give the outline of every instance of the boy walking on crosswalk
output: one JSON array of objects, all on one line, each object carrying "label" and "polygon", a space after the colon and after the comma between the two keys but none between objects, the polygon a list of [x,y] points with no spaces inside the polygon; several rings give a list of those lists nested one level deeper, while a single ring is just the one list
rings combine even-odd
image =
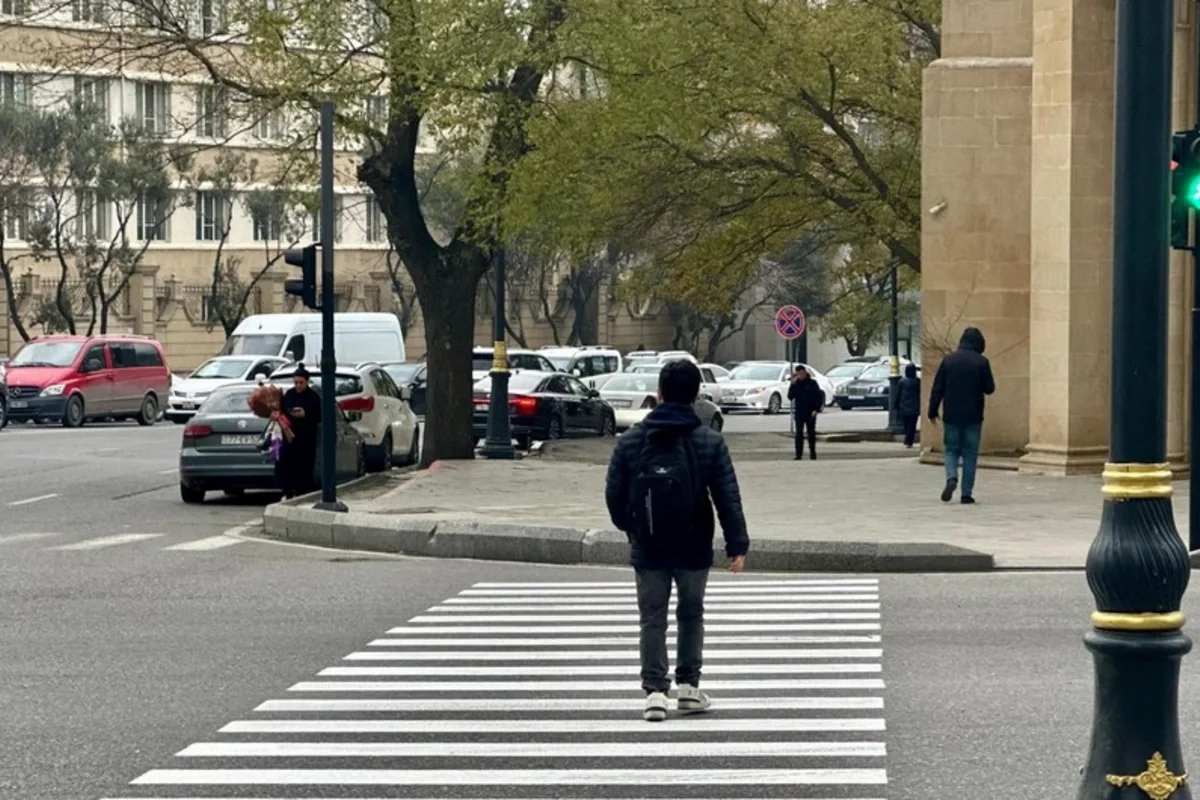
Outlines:
[{"label": "boy walking on crosswalk", "polygon": [[677,589],[677,707],[681,713],[700,713],[710,708],[710,698],[699,689],[704,631],[704,595],[713,560],[714,504],[720,521],[732,572],[740,573],[750,545],[738,485],[730,454],[721,434],[702,425],[693,407],[702,382],[698,367],[689,361],[672,361],[663,366],[659,379],[659,404],[642,423],[621,437],[614,450],[607,473],[606,502],[613,524],[628,535],[635,572],[640,619],[641,680],[647,698],[643,717],[650,722],[666,720],[670,687],[667,642],[668,608],[673,586]]}]

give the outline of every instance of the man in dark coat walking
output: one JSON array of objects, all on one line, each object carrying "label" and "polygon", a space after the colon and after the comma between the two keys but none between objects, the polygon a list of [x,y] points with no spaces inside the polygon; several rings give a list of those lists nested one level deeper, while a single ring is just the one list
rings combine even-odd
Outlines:
[{"label": "man in dark coat walking", "polygon": [[291,436],[285,438],[280,459],[276,464],[276,477],[278,485],[286,497],[296,497],[314,489],[314,472],[319,439],[319,427],[321,420],[321,407],[320,396],[310,387],[310,374],[301,363],[293,374],[293,387],[284,393],[281,413],[286,416],[291,428]]},{"label": "man in dark coat walking", "polygon": [[[659,375],[659,405],[640,423],[618,440],[608,468],[605,499],[613,524],[628,535],[635,572],[640,621],[641,682],[646,695],[644,719],[655,722],[666,720],[670,682],[666,636],[672,584],[677,588],[677,709],[684,714],[707,711],[711,701],[699,687],[702,662],[704,598],[709,572],[713,564],[714,505],[723,530],[730,571],[740,573],[750,545],[739,490],[730,454],[721,434],[702,424],[693,407],[702,379],[696,364],[683,360],[666,363]],[[671,515],[656,514],[657,504],[675,502],[678,524],[672,525]],[[662,476],[678,480],[652,482]],[[660,495],[645,491],[649,484]]]},{"label": "man in dark coat walking", "polygon": [[904,432],[904,443],[907,448],[913,447],[917,430],[917,425],[920,414],[920,380],[917,374],[917,368],[915,364],[909,363],[905,369],[905,377],[899,381],[897,392],[897,413],[902,423]]},{"label": "man in dark coat walking", "polygon": [[989,360],[984,356],[985,340],[979,328],[968,327],[961,336],[958,349],[943,359],[937,372],[931,392],[928,416],[931,422],[937,423],[942,408],[946,482],[941,497],[942,502],[950,502],[958,485],[958,463],[962,461],[962,504],[975,503],[973,493],[986,397],[996,390]]},{"label": "man in dark coat walking", "polygon": [[818,414],[824,409],[825,403],[824,393],[820,386],[809,374],[805,366],[799,364],[795,369],[794,375],[788,391],[788,397],[792,404],[795,426],[795,460],[802,460],[805,439],[807,439],[811,459],[816,460],[816,423]]}]

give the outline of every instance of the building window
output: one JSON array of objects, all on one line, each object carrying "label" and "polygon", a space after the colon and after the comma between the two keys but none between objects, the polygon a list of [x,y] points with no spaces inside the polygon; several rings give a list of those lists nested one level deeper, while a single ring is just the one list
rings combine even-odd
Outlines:
[{"label": "building window", "polygon": [[170,86],[163,83],[139,82],[135,84],[136,118],[146,131],[160,135],[166,134],[169,128],[170,112]]},{"label": "building window", "polygon": [[277,210],[258,209],[252,213],[253,231],[253,240],[258,241],[277,241],[282,239],[282,213]]},{"label": "building window", "polygon": [[28,74],[12,73],[0,73],[0,100],[6,105],[25,108],[31,106],[32,88],[32,76]]},{"label": "building window", "polygon": [[255,125],[255,135],[260,139],[266,141],[278,141],[283,138],[284,122],[284,117],[282,109],[272,109],[265,112]]},{"label": "building window", "polygon": [[365,212],[366,222],[365,226],[366,240],[371,243],[384,242],[386,233],[386,224],[377,199],[370,195],[366,200]]},{"label": "building window", "polygon": [[4,199],[3,207],[0,211],[0,223],[3,227],[3,234],[5,239],[23,241],[27,239],[30,214],[30,206],[29,199],[23,191],[14,191]]},{"label": "building window", "polygon": [[76,193],[76,234],[79,239],[86,241],[106,241],[109,237],[110,209],[108,201],[99,199],[93,190],[81,190]]},{"label": "building window", "polygon": [[101,114],[105,120],[109,120],[109,81],[105,78],[76,77],[74,81],[75,87],[75,98],[79,103],[91,106]]},{"label": "building window", "polygon": [[386,132],[388,121],[388,98],[384,95],[371,95],[366,98],[367,120],[369,125],[373,128],[382,132]]},{"label": "building window", "polygon": [[200,6],[201,20],[201,35],[210,36],[226,32],[226,9],[224,0],[201,0]]},{"label": "building window", "polygon": [[28,7],[27,0],[0,0],[0,13],[5,15],[18,17],[25,16],[28,12]]},{"label": "building window", "polygon": [[226,98],[225,93],[221,88],[209,86],[210,87],[198,87],[196,91],[196,110],[197,114],[196,129],[198,136],[208,138],[224,138],[226,134]]},{"label": "building window", "polygon": [[100,23],[106,21],[106,15],[105,11],[104,0],[73,0],[72,10],[73,20],[79,22],[87,22]]},{"label": "building window", "polygon": [[[335,243],[341,241],[341,230],[342,200],[341,196],[335,197],[334,214],[334,232],[333,239]],[[312,242],[322,242],[321,217],[321,212],[319,208],[312,213],[311,222]]]},{"label": "building window", "polygon": [[167,241],[167,200],[143,196],[138,200],[136,217],[137,229],[137,239],[145,241]]},{"label": "building window", "polygon": [[195,213],[196,217],[196,241],[218,241],[224,238],[228,230],[228,221],[225,197],[215,192],[201,191],[196,193]]}]

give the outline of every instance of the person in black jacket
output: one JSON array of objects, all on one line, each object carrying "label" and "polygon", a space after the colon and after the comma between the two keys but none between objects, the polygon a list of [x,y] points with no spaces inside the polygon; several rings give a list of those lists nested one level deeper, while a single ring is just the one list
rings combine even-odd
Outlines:
[{"label": "person in black jacket", "polygon": [[314,474],[319,441],[319,428],[321,421],[321,403],[319,394],[310,387],[310,374],[301,363],[293,374],[294,386],[283,394],[281,413],[287,417],[291,430],[291,437],[285,439],[280,460],[275,465],[276,480],[285,497],[296,497],[312,491],[315,486]]},{"label": "person in black jacket", "polygon": [[802,460],[805,438],[807,438],[811,460],[816,460],[816,422],[818,414],[822,411],[825,405],[824,392],[803,365],[798,365],[788,391],[788,397],[792,404],[795,426],[795,460]]},{"label": "person in black jacket", "polygon": [[[704,630],[704,598],[709,572],[713,564],[714,505],[723,530],[730,571],[740,573],[750,545],[738,485],[731,457],[721,434],[702,424],[693,407],[700,389],[701,375],[696,365],[685,360],[665,364],[659,376],[659,405],[640,423],[618,440],[606,475],[606,502],[613,524],[628,535],[631,547],[631,563],[635,570],[641,632],[640,639],[641,681],[646,694],[645,720],[662,722],[666,717],[670,682],[666,635],[672,583],[677,589],[677,707],[683,713],[703,712],[711,701],[699,688]],[[668,537],[650,527],[649,536],[642,530],[641,504],[650,505],[650,495],[640,498],[636,494],[646,479],[644,467],[653,449],[674,446],[686,455],[684,471],[690,473],[690,515],[684,529]]]},{"label": "person in black jacket", "polygon": [[942,502],[949,502],[958,486],[958,462],[962,460],[962,484],[961,503],[974,504],[973,493],[986,396],[996,391],[989,360],[983,356],[986,341],[978,328],[968,327],[961,336],[958,349],[944,358],[937,371],[931,393],[928,416],[931,422],[937,423],[942,408],[946,482],[941,497]]},{"label": "person in black jacket", "polygon": [[899,381],[897,392],[897,412],[902,422],[904,431],[904,443],[907,448],[913,447],[917,430],[917,425],[920,414],[920,381],[917,375],[917,366],[911,363],[905,367],[905,377]]}]

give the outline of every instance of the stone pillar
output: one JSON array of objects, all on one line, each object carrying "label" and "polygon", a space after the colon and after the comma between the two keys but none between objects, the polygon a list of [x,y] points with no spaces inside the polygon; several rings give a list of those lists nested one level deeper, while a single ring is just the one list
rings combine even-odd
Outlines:
[{"label": "stone pillar", "polygon": [[396,300],[390,273],[386,268],[368,272],[369,283],[374,286],[378,292],[379,298],[379,312],[394,312],[398,304]]},{"label": "stone pillar", "polygon": [[258,284],[261,298],[261,313],[268,314],[285,313],[286,309],[284,305],[285,299],[284,285],[287,278],[283,271],[272,269],[266,272],[261,276]]},{"label": "stone pillar", "polygon": [[[1028,404],[1030,375],[1028,357],[1029,317],[1030,166],[1033,0],[943,0],[942,57],[925,69],[923,93],[922,193],[922,354],[926,396],[944,352],[955,347],[963,329],[969,325],[983,329],[997,384],[997,393],[989,402],[982,449],[991,452],[1016,452],[1028,442]],[[924,448],[940,450],[940,436],[929,436]]]},{"label": "stone pillar", "polygon": [[[1193,261],[1190,255],[1180,251],[1172,251],[1170,266],[1170,282],[1168,360],[1167,457],[1174,471],[1183,471],[1189,459],[1188,448],[1190,425],[1188,414],[1190,400],[1191,316],[1193,284]],[[1174,130],[1190,129],[1196,122],[1195,98],[1197,77],[1194,27],[1196,23],[1194,0],[1176,0],[1176,28],[1174,44]]]},{"label": "stone pillar", "polygon": [[157,295],[157,274],[160,268],[156,265],[142,264],[137,265],[129,280],[128,287],[130,312],[134,334],[152,336],[156,335],[157,311],[156,305]]},{"label": "stone pillar", "polygon": [[1032,205],[1030,329],[1030,372],[1037,384],[1029,399],[1030,436],[1027,454],[1021,461],[1021,471],[1045,474],[1099,473],[1107,457],[1111,323],[1112,184],[1115,14],[1113,0],[1034,0],[1035,21],[1033,85]]}]

